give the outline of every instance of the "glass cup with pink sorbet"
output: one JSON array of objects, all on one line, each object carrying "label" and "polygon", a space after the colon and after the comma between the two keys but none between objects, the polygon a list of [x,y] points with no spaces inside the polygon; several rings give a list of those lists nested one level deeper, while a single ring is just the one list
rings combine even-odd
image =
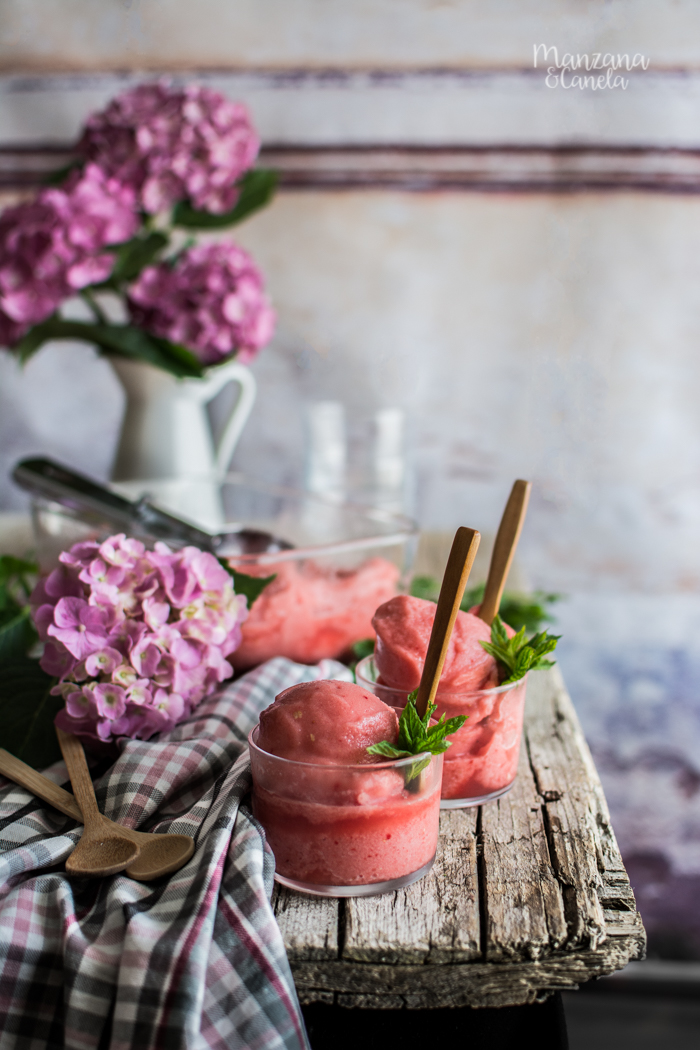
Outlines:
[{"label": "glass cup with pink sorbet", "polygon": [[[491,628],[472,612],[459,611],[455,619],[437,690],[435,717],[465,715],[466,721],[450,738],[450,745],[445,754],[442,794],[442,808],[458,808],[478,805],[503,795],[512,785],[517,772],[525,702],[526,677],[503,683],[504,671],[490,653],[492,638]],[[408,695],[419,686],[435,616],[435,603],[401,594],[378,606],[372,621],[376,636],[375,654],[358,663],[355,671],[358,684],[371,691],[387,704],[399,710],[405,706]],[[510,628],[504,628],[506,639],[516,633]]]},{"label": "glass cup with pink sorbet", "polygon": [[275,858],[275,880],[301,892],[324,896],[366,896],[392,891],[416,881],[431,869],[437,848],[443,756],[424,754],[389,760],[367,753],[367,747],[385,740],[396,740],[398,722],[397,713],[369,690],[343,681],[305,682],[284,691],[264,713],[249,738],[253,783],[252,802],[254,815],[261,823]]},{"label": "glass cup with pink sorbet", "polygon": [[[450,738],[450,746],[444,756],[441,808],[448,809],[476,806],[504,795],[511,787],[516,777],[523,723],[526,686],[526,677],[513,682],[482,689],[462,691],[439,690],[435,699],[437,706],[435,717],[445,714],[447,718],[465,714],[467,721]],[[400,710],[404,707],[409,692],[382,684],[373,657],[367,657],[356,666],[357,683],[371,691],[388,705]]]}]

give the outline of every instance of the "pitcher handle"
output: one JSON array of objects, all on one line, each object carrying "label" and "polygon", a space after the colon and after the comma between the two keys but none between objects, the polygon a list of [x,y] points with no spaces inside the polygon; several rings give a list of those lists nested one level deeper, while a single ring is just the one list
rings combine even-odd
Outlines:
[{"label": "pitcher handle", "polygon": [[238,382],[240,389],[239,396],[232,409],[215,451],[215,469],[219,475],[223,475],[226,471],[235,448],[255,402],[257,387],[256,381],[251,371],[245,366],[234,360],[218,366],[203,380],[198,380],[197,385],[202,402],[210,401],[230,382]]}]

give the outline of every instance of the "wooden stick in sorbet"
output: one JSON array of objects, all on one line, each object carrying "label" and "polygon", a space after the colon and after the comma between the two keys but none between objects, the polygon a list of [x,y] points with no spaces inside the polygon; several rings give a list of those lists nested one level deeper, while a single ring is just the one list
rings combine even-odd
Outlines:
[{"label": "wooden stick in sorbet", "polygon": [[416,701],[416,708],[420,717],[424,716],[429,704],[434,702],[452,631],[469,575],[474,561],[481,537],[478,531],[460,526],[456,532],[444,574]]},{"label": "wooden stick in sorbet", "polygon": [[486,624],[490,626],[499,610],[503,592],[526,515],[532,483],[518,478],[514,483],[502,516],[492,553],[484,595],[478,615]]}]

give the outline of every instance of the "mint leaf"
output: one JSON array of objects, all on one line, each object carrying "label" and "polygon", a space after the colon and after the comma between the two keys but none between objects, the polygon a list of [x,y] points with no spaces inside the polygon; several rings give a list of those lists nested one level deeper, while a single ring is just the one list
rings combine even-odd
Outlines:
[{"label": "mint leaf", "polygon": [[496,615],[491,627],[491,642],[480,642],[483,648],[494,657],[506,674],[500,684],[507,684],[517,681],[525,676],[529,670],[545,669],[554,665],[554,661],[546,660],[545,656],[554,650],[561,636],[548,635],[545,631],[533,636],[529,641],[525,640],[525,625],[510,639],[500,616]]},{"label": "mint leaf", "polygon": [[[399,718],[399,734],[397,744],[393,745],[388,741],[382,741],[367,748],[368,753],[382,755],[388,757],[398,757],[427,754],[437,755],[445,751],[452,743],[445,738],[458,730],[467,721],[467,716],[460,715],[446,720],[444,713],[435,725],[429,726],[430,719],[436,708],[436,704],[431,704],[423,717],[418,714],[416,707],[417,690],[409,694],[406,704]],[[429,759],[419,767],[424,768]],[[414,769],[413,776],[417,775]]]},{"label": "mint leaf", "polygon": [[[524,626],[528,635],[540,630],[544,624],[555,622],[549,607],[562,599],[564,595],[537,590],[529,594],[510,591],[504,592],[500,606],[500,615],[503,621],[517,631]],[[440,590],[440,583],[438,579],[428,576],[414,576],[410,586],[410,594],[418,598],[436,601]],[[486,585],[482,583],[466,590],[460,605],[461,610],[467,612],[474,606],[479,605],[483,599]]]},{"label": "mint leaf", "polygon": [[365,639],[362,639],[354,643],[351,648],[354,656],[359,660],[366,658],[374,653],[375,643],[374,638],[369,638]]},{"label": "mint leaf", "polygon": [[388,741],[383,741],[367,748],[368,753],[380,755],[391,759],[396,758],[409,757],[412,752],[401,750],[392,745]]}]

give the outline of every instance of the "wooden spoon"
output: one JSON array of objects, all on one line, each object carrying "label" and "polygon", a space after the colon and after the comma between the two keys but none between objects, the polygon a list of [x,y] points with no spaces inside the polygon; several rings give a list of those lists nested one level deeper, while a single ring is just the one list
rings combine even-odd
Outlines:
[{"label": "wooden spoon", "polygon": [[499,609],[506,581],[512,562],[526,515],[532,484],[526,480],[517,479],[514,483],[500,523],[492,553],[484,595],[478,615],[484,622],[490,626]]},{"label": "wooden spoon", "polygon": [[122,833],[122,829],[115,825],[101,814],[98,808],[90,775],[81,742],[75,737],[57,729],[58,739],[84,821],[84,831],[78,844],[66,861],[66,870],[76,875],[107,876],[120,872],[139,856],[139,846]]},{"label": "wooden spoon", "polygon": [[417,712],[422,717],[435,698],[453,627],[464,591],[480,541],[480,532],[460,526],[456,532],[444,574],[416,701]]},{"label": "wooden spoon", "polygon": [[[195,843],[190,836],[178,834],[158,834],[139,832],[119,825],[104,818],[124,835],[141,848],[137,858],[128,864],[124,870],[129,877],[141,881],[149,881],[178,870],[189,860],[194,851]],[[0,773],[31,792],[65,814],[83,824],[83,816],[74,796],[5,750],[0,748]]]}]

